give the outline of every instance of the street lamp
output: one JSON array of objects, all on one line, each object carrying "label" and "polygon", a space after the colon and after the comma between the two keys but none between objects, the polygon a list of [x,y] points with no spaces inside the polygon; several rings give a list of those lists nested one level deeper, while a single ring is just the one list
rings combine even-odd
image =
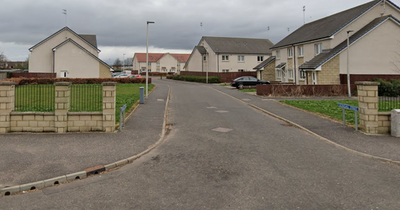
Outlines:
[{"label": "street lamp", "polygon": [[349,50],[349,44],[350,46],[349,35],[350,33],[354,31],[352,30],[348,30],[347,33],[347,80],[348,92],[348,96],[351,97],[350,79],[349,66],[349,57],[350,59]]},{"label": "street lamp", "polygon": [[146,99],[148,99],[148,69],[149,71],[148,66],[148,32],[149,24],[154,23],[156,22],[151,21],[147,21],[147,26],[146,41]]},{"label": "street lamp", "polygon": [[125,63],[125,52],[123,55],[122,68],[123,69],[124,69]]}]

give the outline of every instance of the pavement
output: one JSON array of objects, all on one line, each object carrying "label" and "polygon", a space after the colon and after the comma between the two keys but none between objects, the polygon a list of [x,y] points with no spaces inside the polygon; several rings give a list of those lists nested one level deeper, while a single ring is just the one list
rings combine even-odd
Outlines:
[{"label": "pavement", "polygon": [[[153,78],[153,83],[158,86],[149,96],[144,105],[140,105],[128,120],[122,132],[110,133],[83,133],[61,134],[0,134],[0,191],[13,187],[36,182],[85,171],[90,168],[98,166],[105,168],[104,166],[124,164],[130,162],[159,143],[162,139],[165,122],[165,112],[169,95],[169,88],[168,83],[177,82],[164,79],[161,83],[157,78]],[[285,121],[281,123],[296,126],[312,135],[316,135],[322,140],[352,152],[389,162],[400,163],[400,139],[386,135],[373,136],[354,131],[354,129],[328,119],[281,104],[275,99],[263,97],[241,92],[233,88],[214,85],[207,85],[192,83],[206,88],[210,88],[235,98],[265,114],[269,114]]]}]

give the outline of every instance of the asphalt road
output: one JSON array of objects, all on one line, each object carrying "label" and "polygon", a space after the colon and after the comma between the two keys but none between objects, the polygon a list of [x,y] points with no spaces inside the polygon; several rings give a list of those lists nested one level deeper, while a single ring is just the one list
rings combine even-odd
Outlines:
[{"label": "asphalt road", "polygon": [[27,194],[0,198],[0,209],[400,209],[400,188],[399,167],[356,155],[338,148],[300,130],[271,117],[264,115],[241,102],[214,90],[210,86],[163,80],[153,82],[170,85],[172,89],[168,123],[172,125],[164,143],[150,153],[139,159],[134,163],[112,172]]}]

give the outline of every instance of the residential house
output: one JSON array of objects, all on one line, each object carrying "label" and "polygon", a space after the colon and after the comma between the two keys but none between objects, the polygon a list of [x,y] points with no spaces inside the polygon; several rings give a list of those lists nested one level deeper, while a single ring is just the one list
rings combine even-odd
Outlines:
[{"label": "residential house", "polygon": [[[391,1],[387,0],[375,0],[304,25],[286,37],[271,48],[273,56],[275,57],[275,68],[270,67],[266,69],[259,66],[258,69],[263,72],[265,79],[298,84],[347,84],[341,77],[347,75],[347,64],[351,75],[383,75],[399,74],[400,72],[392,62],[400,61],[400,58],[396,58],[400,52],[400,8]],[[349,56],[347,53],[347,37],[349,37]]]},{"label": "residential house", "polygon": [[205,36],[200,39],[199,45],[195,46],[185,67],[185,71],[210,72],[235,72],[256,71],[252,68],[268,59],[272,54],[270,50],[273,44],[270,40],[266,39],[239,38],[219,37],[213,37]]},{"label": "residential house", "polygon": [[106,78],[111,77],[111,72],[114,70],[106,63],[98,58],[100,51],[97,47],[96,35],[84,35],[76,33],[68,27],[65,27],[43,40],[29,49],[30,53],[29,64],[29,73],[56,73],[56,77],[85,78]]},{"label": "residential house", "polygon": [[[149,53],[148,56],[148,64],[149,72],[161,72],[174,73],[178,73],[182,70],[186,63],[190,55],[191,54],[183,54],[163,53]],[[145,72],[146,70],[146,53],[135,53],[134,57],[133,58],[133,69],[136,70],[140,70],[140,72]]]},{"label": "residential house", "polygon": [[0,61],[0,69],[26,69],[28,66],[28,62],[26,61]]}]

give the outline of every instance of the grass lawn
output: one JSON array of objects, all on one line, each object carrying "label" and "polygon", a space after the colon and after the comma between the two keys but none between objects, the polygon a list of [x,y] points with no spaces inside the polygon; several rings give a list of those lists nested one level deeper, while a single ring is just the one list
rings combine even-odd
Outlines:
[{"label": "grass lawn", "polygon": [[[358,106],[358,101],[356,100],[284,100],[279,102],[290,105],[301,109],[320,114],[339,121],[342,121],[342,108],[338,107],[337,103],[340,103],[354,106]],[[354,111],[350,110],[345,110],[346,122],[349,124],[355,124],[354,119]]]},{"label": "grass lawn", "polygon": [[[122,107],[125,103],[127,106],[126,111],[126,115],[128,112],[136,102],[140,100],[140,87],[144,87],[145,89],[145,84],[124,84],[120,83],[122,84],[117,84],[116,103],[116,123],[119,123],[120,115],[120,107]],[[149,84],[149,92],[154,88],[154,84]]]},{"label": "grass lawn", "polygon": [[[54,98],[55,94],[54,85],[25,85],[16,88],[15,103],[16,111],[21,112],[54,112]],[[70,111],[79,112],[86,111],[84,112],[98,111],[102,111],[102,89],[98,89],[100,86],[96,84],[91,84],[87,85],[72,85],[71,92],[70,109]],[[136,84],[128,83],[124,84],[120,84],[117,84],[116,91],[116,123],[120,122],[119,121],[120,108],[125,104],[127,105],[126,114],[140,98],[139,87],[145,87],[145,84]],[[154,88],[154,84],[149,84],[149,92]]]},{"label": "grass lawn", "polygon": [[244,92],[257,92],[257,89],[255,88],[251,88],[249,89],[238,89],[239,91]]}]

